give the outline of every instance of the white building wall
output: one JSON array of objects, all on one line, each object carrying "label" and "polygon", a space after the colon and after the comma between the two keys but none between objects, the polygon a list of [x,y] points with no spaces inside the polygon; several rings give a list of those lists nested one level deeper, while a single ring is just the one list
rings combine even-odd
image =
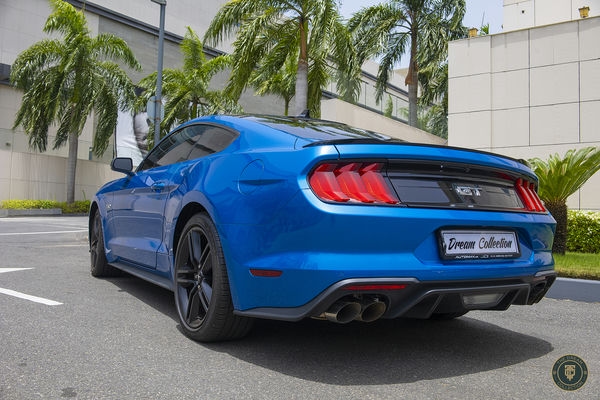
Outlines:
[{"label": "white building wall", "polygon": [[585,6],[589,6],[589,17],[600,16],[600,0],[504,0],[503,7],[503,31],[506,32],[564,22],[581,19],[579,9]]},{"label": "white building wall", "polygon": [[[569,149],[600,145],[600,131],[597,127],[597,117],[600,113],[600,25],[600,16],[489,36],[478,37],[451,42],[449,48],[449,145],[462,146],[501,153],[512,157],[527,159],[537,157],[544,159],[554,153],[564,154]],[[596,174],[581,190],[569,199],[568,205],[573,208],[600,210],[600,174]]]}]

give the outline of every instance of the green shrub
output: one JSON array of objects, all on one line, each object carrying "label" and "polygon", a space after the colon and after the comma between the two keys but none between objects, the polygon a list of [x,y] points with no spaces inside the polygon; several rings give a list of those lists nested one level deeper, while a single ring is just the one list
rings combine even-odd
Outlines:
[{"label": "green shrub", "polygon": [[90,200],[83,200],[81,201],[76,201],[70,204],[63,202],[59,203],[59,208],[61,208],[63,214],[84,213],[88,213],[90,206]]},{"label": "green shrub", "polygon": [[600,212],[569,210],[568,217],[567,251],[585,253],[600,253]]},{"label": "green shrub", "polygon": [[1,203],[1,208],[8,209],[44,209],[59,208],[56,201],[48,200],[6,200]]},{"label": "green shrub", "polygon": [[90,205],[90,200],[75,201],[74,203],[69,204],[65,202],[60,202],[52,200],[5,200],[0,203],[0,208],[7,209],[43,209],[60,208],[63,214],[84,213],[88,212]]}]

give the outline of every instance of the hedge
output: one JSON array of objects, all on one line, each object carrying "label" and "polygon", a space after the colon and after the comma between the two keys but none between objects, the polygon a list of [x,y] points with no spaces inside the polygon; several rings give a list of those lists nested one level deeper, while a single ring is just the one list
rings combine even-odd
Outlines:
[{"label": "hedge", "polygon": [[0,203],[0,208],[7,209],[45,209],[60,208],[63,214],[88,213],[90,205],[90,201],[88,200],[76,201],[70,204],[65,202],[60,202],[52,200],[6,200]]},{"label": "hedge", "polygon": [[568,210],[567,251],[585,253],[600,253],[600,212]]}]

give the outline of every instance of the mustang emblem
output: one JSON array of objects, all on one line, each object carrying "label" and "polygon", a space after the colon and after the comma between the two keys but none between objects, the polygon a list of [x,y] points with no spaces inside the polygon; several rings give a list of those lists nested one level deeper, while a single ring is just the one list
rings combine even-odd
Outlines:
[{"label": "mustang emblem", "polygon": [[472,186],[460,186],[456,185],[454,189],[455,189],[456,193],[461,196],[474,196],[476,197],[481,196],[481,192],[482,192],[481,188]]}]

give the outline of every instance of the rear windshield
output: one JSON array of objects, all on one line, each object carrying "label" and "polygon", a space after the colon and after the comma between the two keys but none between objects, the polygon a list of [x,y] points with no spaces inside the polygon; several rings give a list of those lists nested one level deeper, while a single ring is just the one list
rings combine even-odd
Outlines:
[{"label": "rear windshield", "polygon": [[252,116],[247,118],[270,127],[313,142],[318,142],[345,141],[349,140],[382,141],[386,142],[391,141],[402,141],[397,139],[378,133],[348,126],[340,123],[329,121],[298,118],[292,118],[265,116]]}]

